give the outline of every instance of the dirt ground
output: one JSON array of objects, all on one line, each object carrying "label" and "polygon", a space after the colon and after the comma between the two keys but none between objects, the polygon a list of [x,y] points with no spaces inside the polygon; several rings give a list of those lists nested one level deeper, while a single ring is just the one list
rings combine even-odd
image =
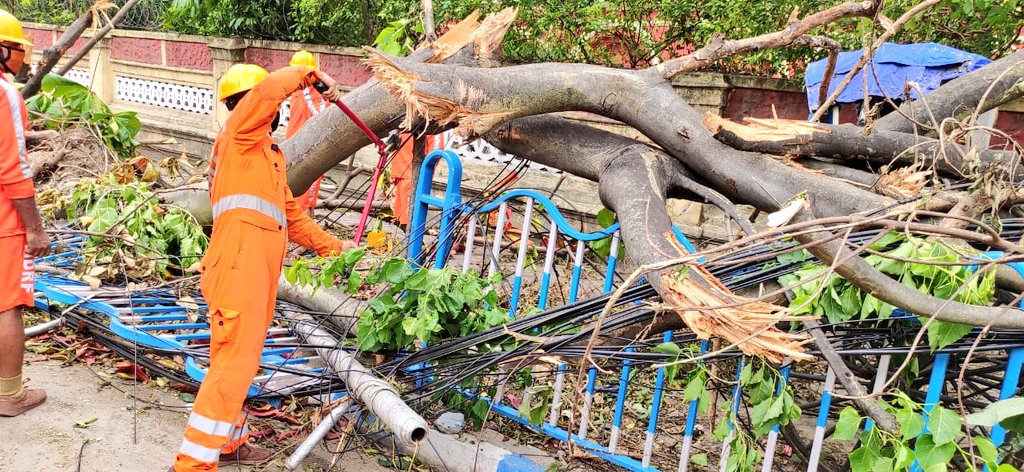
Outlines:
[{"label": "dirt ground", "polygon": [[[188,414],[188,406],[172,392],[140,384],[137,389],[137,401],[130,395],[132,386],[116,380],[114,385],[108,384],[82,364],[76,364],[65,367],[55,360],[29,363],[24,371],[32,386],[46,388],[49,397],[45,404],[16,418],[0,418],[0,469],[4,472],[40,472],[61,471],[98,472],[103,471],[162,472],[167,470],[174,458]],[[338,470],[358,472],[377,472],[389,470],[378,465],[376,459],[358,451],[347,452]],[[319,449],[304,463],[307,471],[324,470],[329,461],[326,451]],[[224,471],[283,470],[279,461],[260,469],[241,468],[236,465],[220,468]],[[76,422],[85,421],[94,417],[95,421],[82,428],[76,426]],[[138,415],[132,415],[133,403]]]}]

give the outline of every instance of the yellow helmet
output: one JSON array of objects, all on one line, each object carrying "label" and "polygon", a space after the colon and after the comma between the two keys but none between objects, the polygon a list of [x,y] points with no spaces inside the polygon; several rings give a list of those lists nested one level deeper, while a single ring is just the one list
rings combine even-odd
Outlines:
[{"label": "yellow helmet", "polygon": [[33,44],[25,38],[20,21],[14,16],[6,10],[0,10],[0,42],[13,42],[30,48]]},{"label": "yellow helmet", "polygon": [[252,64],[235,64],[230,67],[220,80],[218,98],[222,101],[231,96],[251,89],[268,75],[268,72],[260,66]]},{"label": "yellow helmet", "polygon": [[318,63],[316,59],[312,53],[308,51],[304,50],[298,50],[292,57],[289,64],[291,66],[295,66],[300,65],[307,66],[313,68],[318,68]]}]

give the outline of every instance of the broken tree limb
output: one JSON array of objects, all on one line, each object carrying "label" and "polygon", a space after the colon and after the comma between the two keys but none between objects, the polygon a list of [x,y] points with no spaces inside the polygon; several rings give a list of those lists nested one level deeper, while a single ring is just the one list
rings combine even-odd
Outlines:
[{"label": "broken tree limb", "polygon": [[897,110],[875,121],[875,130],[895,131],[907,133],[926,133],[937,128],[936,122],[940,123],[947,118],[963,118],[977,111],[985,112],[1024,95],[1024,50],[1019,50],[979,69],[948,82],[921,99],[904,103]]},{"label": "broken tree limb", "polygon": [[297,305],[316,313],[334,328],[338,332],[343,333],[347,336],[356,336],[358,316],[365,308],[368,302],[354,298],[333,287],[322,287],[315,290],[311,287],[306,287],[290,284],[283,275],[279,278],[277,298],[284,301]]},{"label": "broken tree limb", "polygon": [[49,73],[56,65],[60,59],[74,44],[82,34],[92,23],[92,11],[86,11],[81,15],[67,28],[53,45],[42,52],[41,62],[37,68],[36,72],[26,83],[22,89],[22,95],[25,100],[38,93],[43,77]]},{"label": "broken tree limb", "polygon": [[778,155],[812,157],[816,156],[854,161],[866,161],[879,165],[935,167],[940,173],[953,178],[963,178],[982,173],[993,173],[1004,179],[1019,183],[1024,177],[1024,167],[1017,152],[988,150],[972,153],[953,142],[945,142],[908,133],[876,129],[866,134],[864,128],[853,125],[831,125],[792,120],[760,119],[746,119],[744,123],[739,123],[711,114],[705,114],[704,124],[718,140],[737,149]]},{"label": "broken tree limb", "polygon": [[[282,149],[289,163],[287,174],[289,185],[295,195],[300,195],[320,176],[350,155],[370,143],[369,139],[338,110],[333,107],[311,120],[293,137],[282,144]],[[477,50],[497,47],[514,18],[515,9],[507,9],[489,16],[481,23],[476,22],[475,14],[449,30],[430,46],[413,52],[405,59],[414,62],[467,61],[473,54],[460,54],[469,48]],[[345,95],[342,100],[372,130],[380,136],[397,127],[404,108],[402,103],[388,95],[377,80],[370,80]]]},{"label": "broken tree limb", "polygon": [[372,373],[355,359],[354,355],[340,348],[340,342],[328,333],[310,315],[286,311],[281,312],[289,321],[293,328],[308,345],[315,346],[316,351],[332,368],[349,390],[349,394],[373,413],[392,431],[399,442],[408,447],[413,448],[427,437],[428,427],[426,421],[403,401],[395,388]]},{"label": "broken tree limb", "polygon": [[421,64],[376,53],[368,61],[376,76],[389,91],[403,99],[407,106],[407,121],[421,114],[441,124],[458,123],[462,135],[475,136],[485,134],[506,121],[527,116],[573,110],[599,114],[633,126],[682,163],[710,186],[735,202],[747,203],[766,211],[774,211],[797,192],[806,191],[817,198],[817,210],[828,215],[850,214],[887,205],[888,199],[844,183],[834,181],[766,159],[759,155],[736,150],[717,141],[700,123],[700,115],[681,99],[668,81],[641,73],[580,64],[536,64],[490,69],[478,69],[451,65]]},{"label": "broken tree limb", "polygon": [[[703,68],[726,57],[766,49],[790,45],[817,27],[835,22],[843,18],[868,17],[873,16],[880,2],[868,1],[848,2],[807,16],[800,20],[792,19],[784,30],[748,38],[733,40],[725,40],[723,35],[714,36],[707,45],[688,55],[667,61],[649,70],[651,74],[656,74],[666,80],[670,80],[680,74]],[[794,11],[794,17],[799,11]]]},{"label": "broken tree limb", "polygon": [[97,31],[94,32],[90,40],[71,58],[58,70],[57,74],[63,76],[74,67],[74,65],[87,55],[91,49],[111,31],[121,20],[125,15],[139,0],[128,0],[109,20],[107,25]]}]

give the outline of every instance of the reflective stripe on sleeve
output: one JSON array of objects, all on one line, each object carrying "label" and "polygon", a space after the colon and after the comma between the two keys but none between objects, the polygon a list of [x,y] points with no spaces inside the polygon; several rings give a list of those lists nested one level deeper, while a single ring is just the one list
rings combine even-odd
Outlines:
[{"label": "reflective stripe on sleeve", "polygon": [[225,212],[236,209],[247,209],[259,212],[275,220],[283,227],[287,227],[287,220],[283,211],[272,203],[257,196],[246,194],[236,194],[220,198],[213,206],[212,211],[212,215],[214,219]]},{"label": "reflective stripe on sleeve", "polygon": [[229,436],[234,428],[233,423],[218,421],[206,417],[193,411],[190,416],[188,421],[188,425],[193,428],[209,435],[225,437]]},{"label": "reflective stripe on sleeve", "polygon": [[27,152],[25,140],[25,125],[21,111],[21,97],[18,91],[10,84],[0,79],[0,84],[4,89],[12,111],[12,124],[14,125],[18,149],[20,167],[23,177],[30,179],[34,176],[27,161]]},{"label": "reflective stripe on sleeve", "polygon": [[179,449],[179,453],[189,456],[201,462],[208,463],[215,463],[219,461],[221,452],[220,449],[214,449],[201,446],[192,442],[187,439],[184,439]]}]

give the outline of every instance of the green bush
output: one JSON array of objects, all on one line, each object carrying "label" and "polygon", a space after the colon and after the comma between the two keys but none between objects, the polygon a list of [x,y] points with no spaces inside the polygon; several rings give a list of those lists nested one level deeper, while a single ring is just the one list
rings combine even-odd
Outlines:
[{"label": "green bush", "polygon": [[[434,0],[436,23],[441,30],[447,22],[460,20],[477,8],[486,14],[507,7],[519,8],[519,14],[504,43],[504,61],[510,63],[551,62],[582,62],[619,67],[647,67],[706,43],[718,32],[733,40],[782,29],[795,9],[804,15],[841,3],[804,0],[637,0],[616,2],[601,0]],[[408,0],[142,0],[128,16],[125,27],[151,28],[158,17],[163,28],[188,34],[234,36],[348,46],[370,45],[383,29],[400,20],[419,20],[419,2]],[[1024,7],[1019,0],[945,0],[905,26],[894,40],[901,42],[938,42],[986,56],[999,56],[1009,50],[1024,25]],[[803,47],[760,51],[714,65],[715,70],[763,75],[800,76],[808,63],[825,55]],[[16,13],[24,19],[67,25],[91,3],[86,0],[16,0]],[[860,48],[866,33],[879,34],[878,26],[865,19],[849,19],[811,32],[839,40],[847,50]],[[885,16],[895,19],[919,0],[893,0],[885,2]]]}]

